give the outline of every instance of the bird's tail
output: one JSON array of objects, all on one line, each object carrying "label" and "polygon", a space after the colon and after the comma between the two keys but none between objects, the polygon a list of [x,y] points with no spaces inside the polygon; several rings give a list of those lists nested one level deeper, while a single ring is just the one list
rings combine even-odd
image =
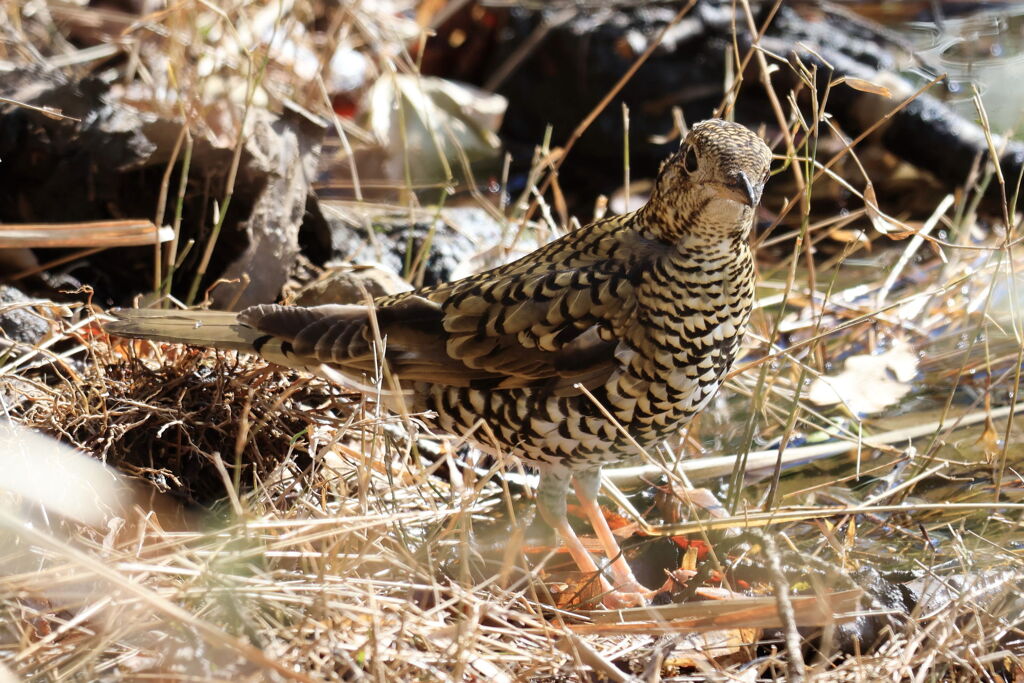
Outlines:
[{"label": "bird's tail", "polygon": [[108,312],[116,319],[103,325],[110,335],[210,347],[256,353],[258,340],[266,335],[239,322],[237,313],[224,311],[206,311],[196,310],[178,311],[147,309],[113,309]]},{"label": "bird's tail", "polygon": [[[287,308],[279,306],[257,306],[242,312],[244,323],[238,318],[240,314],[226,311],[132,309],[111,309],[108,313],[116,319],[103,325],[110,335],[231,350],[255,354],[273,363],[286,367],[307,371],[353,391],[375,396],[404,415],[407,411],[405,401],[411,400],[412,394],[408,391],[384,389],[366,382],[366,375],[372,372],[372,368],[347,368],[310,357],[296,356],[289,338],[257,329],[250,324],[260,324],[262,316],[287,311],[293,316],[310,316],[315,309]],[[365,308],[332,306],[327,308],[337,311],[344,308],[365,313]],[[283,315],[283,323],[289,322],[289,315]]]}]

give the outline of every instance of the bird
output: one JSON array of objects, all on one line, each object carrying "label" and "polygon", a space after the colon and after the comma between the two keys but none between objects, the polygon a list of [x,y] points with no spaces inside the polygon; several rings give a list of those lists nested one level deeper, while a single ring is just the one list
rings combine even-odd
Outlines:
[{"label": "bird", "polygon": [[[754,303],[755,269],[749,238],[773,157],[768,145],[744,125],[713,118],[692,125],[677,150],[661,164],[648,201],[632,212],[606,217],[572,231],[513,262],[455,281],[376,298],[371,305],[333,304],[308,307],[262,304],[238,312],[114,309],[105,329],[112,335],[240,350],[290,368],[323,369],[340,381],[366,382],[385,362],[403,400],[432,427],[455,435],[471,434],[470,440],[487,452],[513,453],[540,472],[535,500],[541,517],[554,529],[581,570],[598,577],[605,608],[644,605],[654,593],[636,580],[597,502],[602,466],[617,462],[678,432],[711,401],[736,357]],[[569,524],[566,504],[571,485],[608,558],[608,580]]]}]

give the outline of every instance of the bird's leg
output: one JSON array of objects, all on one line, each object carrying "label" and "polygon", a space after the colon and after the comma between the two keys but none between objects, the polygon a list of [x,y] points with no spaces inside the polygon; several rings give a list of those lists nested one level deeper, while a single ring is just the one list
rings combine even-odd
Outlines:
[{"label": "bird's leg", "polygon": [[[567,516],[567,499],[570,476],[567,472],[541,471],[539,485],[537,489],[537,508],[542,517],[556,532],[563,541],[574,560],[582,572],[595,573],[606,583],[597,566],[569,523]],[[607,589],[612,588],[608,584]]]},{"label": "bird's leg", "polygon": [[567,471],[553,470],[541,470],[540,481],[537,491],[537,508],[542,517],[556,532],[565,544],[570,554],[582,572],[596,574],[604,597],[601,602],[610,609],[646,604],[646,591],[642,594],[632,592],[631,587],[635,581],[624,591],[615,590],[602,573],[568,522],[566,500],[571,476]]},{"label": "bird's leg", "polygon": [[575,472],[573,478],[576,495],[583,510],[590,522],[610,561],[610,568],[618,590],[641,593],[651,593],[636,580],[602,511],[597,502],[597,497],[600,487],[600,469]]}]

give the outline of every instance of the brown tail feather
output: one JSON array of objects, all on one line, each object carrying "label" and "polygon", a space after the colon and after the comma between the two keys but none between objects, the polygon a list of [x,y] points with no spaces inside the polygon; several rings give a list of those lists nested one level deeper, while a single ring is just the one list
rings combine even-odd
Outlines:
[{"label": "brown tail feather", "polygon": [[112,335],[202,346],[256,353],[256,341],[265,334],[240,323],[236,313],[220,311],[175,311],[144,309],[113,309],[108,312],[117,319],[104,325],[106,331]]},{"label": "brown tail feather", "polygon": [[[301,331],[303,321],[311,316],[313,320],[324,314],[324,310],[291,308],[276,306],[258,306],[239,313],[219,311],[174,311],[143,309],[112,309],[109,313],[117,319],[103,326],[112,335],[241,351],[256,354],[271,362],[287,367],[302,369],[325,378],[350,390],[376,396],[405,411],[405,404],[399,401],[398,394],[411,398],[411,394],[383,389],[365,383],[366,369],[331,367],[314,358],[296,356],[288,338]],[[254,329],[254,324],[267,324],[280,327],[276,333]],[[327,312],[348,312],[357,307],[320,307]]]}]

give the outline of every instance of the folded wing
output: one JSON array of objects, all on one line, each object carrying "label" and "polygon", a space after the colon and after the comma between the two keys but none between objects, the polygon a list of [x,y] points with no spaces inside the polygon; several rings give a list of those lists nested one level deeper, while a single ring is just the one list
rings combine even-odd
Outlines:
[{"label": "folded wing", "polygon": [[266,342],[280,343],[282,352],[299,357],[304,364],[315,362],[331,364],[346,372],[372,372],[377,362],[375,339],[381,339],[391,371],[404,380],[424,381],[452,386],[476,386],[496,389],[545,385],[564,392],[577,382],[590,386],[601,383],[615,367],[615,347],[637,312],[633,283],[643,263],[627,269],[605,262],[584,267],[527,274],[516,273],[486,280],[467,280],[421,294],[411,293],[376,300],[373,318],[365,307],[353,306],[326,306],[307,308],[262,305],[242,311],[238,321],[266,335]]}]

